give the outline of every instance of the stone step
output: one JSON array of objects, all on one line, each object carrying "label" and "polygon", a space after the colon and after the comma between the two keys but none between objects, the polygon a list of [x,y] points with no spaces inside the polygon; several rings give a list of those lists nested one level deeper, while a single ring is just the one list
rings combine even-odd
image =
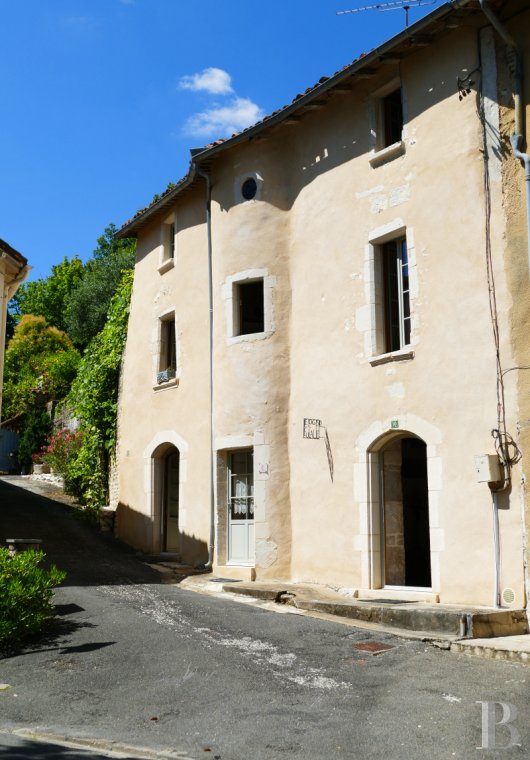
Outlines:
[{"label": "stone step", "polygon": [[448,606],[403,600],[362,600],[344,597],[327,589],[317,590],[313,587],[291,584],[272,584],[241,583],[223,586],[223,591],[290,605],[302,610],[326,614],[379,625],[387,628],[421,632],[421,637],[435,639],[441,638],[462,639],[485,638],[528,634],[528,622],[525,610],[515,610]]}]

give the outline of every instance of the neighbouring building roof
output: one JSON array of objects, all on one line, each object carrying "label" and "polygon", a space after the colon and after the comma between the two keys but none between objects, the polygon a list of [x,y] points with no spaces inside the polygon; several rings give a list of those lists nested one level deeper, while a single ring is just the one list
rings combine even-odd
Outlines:
[{"label": "neighbouring building roof", "polygon": [[[368,53],[363,54],[330,76],[322,76],[317,83],[296,95],[292,101],[263,118],[251,126],[228,138],[216,140],[201,148],[191,150],[192,157],[188,173],[175,184],[171,184],[146,207],[140,210],[122,226],[116,236],[123,238],[136,236],[139,230],[155,215],[162,212],[173,204],[174,199],[197,180],[196,166],[205,164],[219,152],[230,148],[281,122],[298,121],[305,109],[312,109],[326,103],[318,101],[332,91],[349,90],[355,79],[368,78],[381,64],[397,62],[418,48],[429,46],[437,35],[460,26],[472,16],[483,15],[478,0],[454,0],[440,7]],[[502,0],[490,0],[490,5],[497,10],[502,4]]]},{"label": "neighbouring building roof", "polygon": [[10,257],[23,267],[27,265],[27,259],[6,242],[0,239],[0,254],[4,254]]}]

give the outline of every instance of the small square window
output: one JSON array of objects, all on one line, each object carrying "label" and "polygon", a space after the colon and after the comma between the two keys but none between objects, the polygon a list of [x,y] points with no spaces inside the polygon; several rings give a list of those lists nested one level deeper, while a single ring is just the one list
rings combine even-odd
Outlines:
[{"label": "small square window", "polygon": [[236,310],[235,317],[235,335],[244,335],[264,332],[265,327],[264,320],[264,284],[263,279],[247,282],[241,282],[234,285],[235,289],[235,306]]}]

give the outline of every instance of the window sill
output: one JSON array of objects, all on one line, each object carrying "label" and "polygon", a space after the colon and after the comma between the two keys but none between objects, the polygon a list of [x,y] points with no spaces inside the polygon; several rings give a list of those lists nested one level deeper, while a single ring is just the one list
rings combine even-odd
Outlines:
[{"label": "window sill", "polygon": [[372,358],[369,360],[370,366],[376,366],[387,363],[411,360],[415,357],[415,353],[412,349],[406,348],[398,351],[382,354]]},{"label": "window sill", "polygon": [[270,330],[257,333],[251,333],[233,336],[227,338],[228,345],[231,345],[244,342],[248,342],[260,340],[264,340],[270,337],[274,332]]},{"label": "window sill", "polygon": [[174,258],[169,258],[161,263],[158,267],[158,273],[163,274],[171,269],[175,266],[175,262]]},{"label": "window sill", "polygon": [[370,153],[369,160],[370,165],[374,168],[380,165],[388,162],[404,154],[405,152],[405,142],[402,140],[384,148]]},{"label": "window sill", "polygon": [[164,390],[170,388],[179,386],[179,378],[175,377],[165,382],[158,384],[157,383],[153,384],[153,390],[156,391]]}]

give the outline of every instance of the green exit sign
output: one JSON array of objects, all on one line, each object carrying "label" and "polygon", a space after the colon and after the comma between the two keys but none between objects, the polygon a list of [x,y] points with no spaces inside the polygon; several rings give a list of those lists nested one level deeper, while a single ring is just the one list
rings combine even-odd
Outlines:
[{"label": "green exit sign", "polygon": [[394,429],[400,428],[399,427],[399,420],[395,419],[391,420],[391,428]]}]

